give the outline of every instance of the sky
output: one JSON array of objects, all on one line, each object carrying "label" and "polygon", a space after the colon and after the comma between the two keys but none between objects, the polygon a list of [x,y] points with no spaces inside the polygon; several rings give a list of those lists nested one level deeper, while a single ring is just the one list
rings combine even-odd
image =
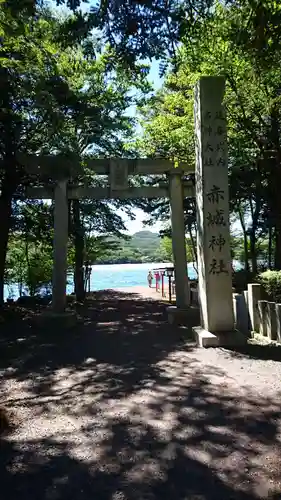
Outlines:
[{"label": "sky", "polygon": [[[132,221],[127,217],[123,215],[121,211],[119,213],[122,217],[126,225],[129,234],[133,234],[144,229],[149,230],[154,232],[158,232],[162,229],[163,225],[161,222],[157,222],[152,226],[143,226],[143,220],[145,220],[147,216],[141,209],[136,209],[133,211],[136,217],[136,220]],[[155,90],[159,89],[161,87],[163,80],[159,76],[159,63],[156,61],[152,61],[148,79],[152,84]],[[135,109],[132,108],[131,112],[134,113]]]},{"label": "sky", "polygon": [[[135,221],[131,221],[128,217],[123,214],[121,210],[117,212],[122,218],[126,225],[128,234],[133,234],[144,229],[146,229],[155,232],[159,232],[162,227],[162,223],[157,222],[152,226],[143,226],[143,222],[146,218],[146,214],[140,209],[134,209]],[[159,62],[153,60],[152,62],[148,61],[144,61],[147,63],[151,63],[151,67],[148,78],[152,85],[155,90],[159,89],[163,83],[163,79],[159,75]],[[60,10],[66,11],[65,6],[61,7],[57,7],[55,1],[51,0],[49,1],[50,7]],[[90,0],[87,4],[82,5],[82,11],[88,10],[90,5],[94,3],[94,2]],[[135,114],[136,110],[134,107],[130,107],[129,113],[131,116]]]},{"label": "sky", "polygon": [[147,216],[141,209],[137,208],[138,209],[133,210],[133,212],[135,216],[136,217],[134,221],[130,221],[129,217],[125,216],[124,215],[121,210],[116,212],[122,217],[126,225],[128,234],[131,235],[139,231],[143,230],[147,230],[155,232],[159,232],[163,225],[162,223],[158,222],[157,222],[152,226],[145,226],[144,227],[143,222],[147,217]]},{"label": "sky", "polygon": [[[126,225],[129,234],[133,234],[144,229],[159,233],[158,232],[162,229],[163,225],[161,222],[157,222],[152,226],[144,226],[143,223],[147,216],[141,209],[136,209],[132,212],[134,212],[136,218],[133,222],[120,211],[119,213],[122,217]],[[159,64],[156,60],[152,61],[148,79],[152,84],[155,90],[159,89],[161,87],[163,80],[159,76]],[[133,113],[136,111],[132,107],[131,112]]]}]

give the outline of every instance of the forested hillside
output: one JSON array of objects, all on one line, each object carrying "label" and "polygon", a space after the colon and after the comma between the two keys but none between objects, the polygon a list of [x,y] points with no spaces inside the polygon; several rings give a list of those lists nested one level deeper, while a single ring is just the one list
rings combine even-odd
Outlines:
[{"label": "forested hillside", "polygon": [[170,261],[170,256],[166,249],[163,241],[158,234],[150,231],[141,231],[136,233],[127,240],[116,237],[111,239],[117,246],[117,248],[108,251],[96,259],[96,263],[130,263],[153,262],[157,262],[161,261],[166,262]]}]

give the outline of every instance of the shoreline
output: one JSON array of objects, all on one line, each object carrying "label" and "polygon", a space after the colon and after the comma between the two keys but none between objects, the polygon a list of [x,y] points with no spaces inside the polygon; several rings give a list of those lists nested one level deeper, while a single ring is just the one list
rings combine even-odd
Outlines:
[{"label": "shoreline", "polygon": [[[169,297],[168,287],[164,288],[165,293],[166,297],[162,297],[161,288],[160,289],[160,293],[156,291],[155,287],[148,288],[150,287],[147,286],[135,286],[131,287],[120,287],[113,289],[109,291],[124,293],[129,295],[136,294],[140,296],[140,298],[147,298],[152,299],[158,301],[168,302],[168,295]],[[175,299],[175,295],[172,295],[172,304]],[[105,293],[108,290],[104,290]]]}]

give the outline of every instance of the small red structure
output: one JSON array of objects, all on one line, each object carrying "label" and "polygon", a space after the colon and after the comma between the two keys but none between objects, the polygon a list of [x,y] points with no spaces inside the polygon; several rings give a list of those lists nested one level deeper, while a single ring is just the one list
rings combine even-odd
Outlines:
[{"label": "small red structure", "polygon": [[159,291],[160,287],[160,274],[159,270],[156,270],[154,273],[156,284],[156,291]]},{"label": "small red structure", "polygon": [[154,269],[153,271],[155,278],[156,283],[155,288],[157,292],[160,292],[160,279],[161,281],[161,293],[162,297],[166,297],[165,286],[165,276],[168,277],[168,281],[169,299],[171,302],[172,292],[172,278],[174,274],[174,268],[172,267],[168,267],[166,268]]},{"label": "small red structure", "polygon": [[164,282],[165,271],[161,271],[161,279],[162,297],[166,296],[165,295]]}]

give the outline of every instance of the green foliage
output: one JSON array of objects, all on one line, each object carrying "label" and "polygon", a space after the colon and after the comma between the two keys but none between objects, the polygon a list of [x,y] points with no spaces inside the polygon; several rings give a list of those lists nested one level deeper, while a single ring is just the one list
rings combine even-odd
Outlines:
[{"label": "green foliage", "polygon": [[143,253],[153,253],[159,246],[160,239],[158,234],[147,230],[143,230],[137,232],[130,238],[126,244],[127,244],[133,248],[138,249]]},{"label": "green foliage", "polygon": [[[239,5],[228,2],[224,4],[218,3],[213,11],[213,15],[197,26],[197,35],[191,40],[188,31],[176,53],[176,63],[166,76],[163,86],[140,110],[143,118],[143,135],[138,139],[137,143],[143,155],[147,154],[153,157],[163,156],[168,158],[187,160],[191,166],[195,163],[193,103],[194,99],[194,85],[200,76],[224,75],[226,79],[225,103],[228,121],[228,134],[230,189],[230,204],[232,219],[241,223],[241,230],[243,237],[239,258],[256,273],[259,265],[259,255],[270,267],[274,261],[275,268],[281,268],[281,203],[278,187],[281,181],[281,169],[280,160],[281,136],[280,132],[281,116],[280,83],[281,75],[280,62],[281,46],[274,36],[274,27],[281,10],[274,2],[267,2],[267,6],[254,11],[250,3],[246,1]],[[274,23],[264,37],[274,43],[276,52],[263,45],[264,57],[247,44],[245,33],[250,25],[252,43],[259,37],[253,23],[260,15],[262,19],[273,19]],[[152,203],[148,210],[154,220],[164,217],[168,218],[168,207],[157,201]],[[186,226],[194,233],[195,226],[194,215],[194,206],[184,203],[188,222]],[[262,63],[266,63],[266,70]]]},{"label": "green foliage", "polygon": [[173,262],[173,254],[172,243],[172,239],[166,236],[164,236],[161,240],[160,244],[160,248],[163,253],[164,257],[165,260],[169,262]]},{"label": "green foliage", "polygon": [[10,244],[7,257],[7,265],[6,282],[10,284],[17,284],[18,286],[20,295],[27,292],[29,295],[33,296],[38,293],[50,292],[52,279],[52,249],[50,246],[43,244],[38,244],[27,245],[25,242],[18,238],[13,238]]},{"label": "green foliage", "polygon": [[24,248],[23,242],[18,241],[14,238],[10,240],[10,244],[9,249],[7,254],[5,274],[5,283],[9,285],[13,284],[17,284],[19,291],[19,295],[22,295],[24,287],[26,284],[26,264]]},{"label": "green foliage", "polygon": [[263,286],[266,292],[269,299],[275,302],[280,303],[281,301],[281,271],[272,271],[268,270],[260,274],[258,278],[260,282]]},{"label": "green foliage", "polygon": [[[163,257],[163,260],[169,262],[173,262],[174,257],[173,256],[173,252],[172,241],[171,237],[165,236],[161,238],[160,249],[162,253]],[[190,238],[186,238],[186,254],[187,262],[190,263],[195,261],[192,245]]]},{"label": "green foliage", "polygon": [[[167,64],[167,55],[175,56],[175,47],[187,30],[195,37],[197,22],[210,14],[214,0],[185,0],[181,1],[171,0],[168,5],[164,0],[153,1],[155,0],[124,1],[96,2],[91,4],[89,10],[85,12],[79,7],[88,3],[83,0],[57,0],[57,5],[65,5],[73,11],[73,15],[67,19],[60,32],[60,38],[67,44],[81,43],[86,37],[90,30],[97,29],[102,30],[103,38],[109,42],[117,50],[118,58],[122,59],[124,64],[131,67],[137,58],[164,58],[163,65]],[[36,5],[42,5],[42,0],[6,0],[5,4],[9,5],[14,15],[24,12],[28,15],[34,15],[36,11]]]},{"label": "green foliage", "polygon": [[[14,202],[14,196],[21,194],[26,185],[38,183],[38,176],[27,173],[28,162],[24,159],[26,154],[53,154],[55,158],[48,171],[41,169],[40,183],[66,176],[77,185],[104,186],[105,179],[97,180],[96,176],[85,168],[85,159],[101,156],[125,156],[130,153],[125,146],[132,134],[134,119],[128,115],[127,109],[141,101],[145,92],[150,88],[146,80],[147,66],[137,63],[132,70],[122,66],[114,50],[108,46],[102,47],[87,29],[81,43],[67,44],[61,34],[69,19],[69,15],[56,15],[51,10],[40,8],[33,12],[24,9],[16,11],[12,5],[0,4],[0,78],[1,82],[0,103],[1,112],[0,129],[0,204],[2,216],[2,229],[0,235],[0,306],[3,299],[3,281],[8,235],[13,222],[17,230],[25,234],[29,233],[29,243],[42,237],[51,245],[52,231],[52,210],[39,203],[28,203],[23,214],[19,204]],[[81,204],[82,221],[81,226],[83,231],[97,231],[118,234],[125,228],[121,218],[116,213],[116,208],[123,207],[129,214],[132,203],[117,200],[110,203],[84,200]],[[40,227],[42,220],[47,218],[49,213],[48,229]],[[61,161],[61,154],[69,160],[67,165]],[[90,45],[93,50],[89,53]]]},{"label": "green foliage", "polygon": [[[52,230],[52,209],[36,202],[22,205],[12,198],[21,193],[25,185],[37,179],[26,175],[20,153],[52,153],[59,156],[52,170],[43,176],[43,181],[63,175],[59,154],[65,155],[82,168],[70,171],[72,182],[79,185],[103,186],[105,182],[84,169],[87,157],[131,155],[133,151],[139,156],[162,157],[195,163],[193,110],[194,84],[201,75],[225,75],[227,84],[225,98],[228,120],[229,165],[231,213],[233,220],[240,221],[243,237],[239,233],[232,245],[233,256],[245,264],[245,269],[257,270],[260,260],[281,269],[281,198],[279,192],[281,181],[281,154],[280,45],[279,28],[281,12],[279,3],[273,0],[258,3],[253,1],[215,3],[211,0],[189,0],[185,2],[134,2],[112,1],[97,5],[84,15],[78,8],[81,2],[77,0],[56,1],[73,9],[73,15],[58,15],[40,6],[46,2],[11,0],[0,4],[0,74],[1,82],[0,109],[0,205],[2,217],[2,228],[0,236],[0,282],[2,282],[8,231],[12,226],[30,252],[29,273],[33,272],[33,257],[37,243],[44,242],[44,248],[51,248]],[[80,204],[81,223],[78,228],[86,242],[83,258],[93,261],[105,259],[122,262],[171,259],[171,241],[157,239],[154,243],[118,240],[124,229],[123,221],[115,212],[120,206],[129,213],[135,202],[114,201],[110,203],[84,200]],[[163,58],[163,69],[169,69],[162,89],[143,103],[144,95],[149,89],[146,79],[148,67],[136,64],[136,58],[158,56]],[[191,250],[196,239],[195,200],[187,199],[184,204],[186,230],[189,237],[187,244],[188,261],[194,260]],[[148,222],[169,220],[169,204],[166,199],[138,202],[149,214]],[[131,141],[135,120],[128,116],[127,109],[138,104],[141,111],[144,133],[133,146]],[[108,46],[101,46],[99,32],[95,38],[91,34],[92,27],[101,29]],[[144,181],[150,185],[161,182],[163,177],[150,176]],[[25,268],[15,258],[14,265],[20,278]],[[70,227],[70,238],[77,236],[77,227]],[[36,278],[42,284],[45,277],[38,274]],[[36,286],[30,277],[30,288]],[[168,62],[167,54],[173,54]]]},{"label": "green foliage", "polygon": [[163,251],[162,240],[157,234],[150,231],[141,231],[136,233],[132,237],[128,237],[125,239],[118,237],[105,239],[105,242],[108,241],[108,248],[97,258],[96,263],[104,264],[107,263],[133,263],[156,262],[170,262],[170,256]]},{"label": "green foliage", "polygon": [[[80,43],[86,45],[88,55],[92,57],[95,52],[92,46],[88,43],[87,36],[93,29],[102,31],[103,39],[108,41],[117,51],[118,58],[122,60],[124,65],[131,66],[137,58],[150,58],[155,57],[162,60],[160,71],[164,72],[171,60],[167,58],[177,59],[176,47],[181,43],[186,42],[192,47],[193,43],[202,36],[202,26],[208,19],[212,19],[215,6],[219,4],[214,0],[172,0],[168,3],[163,0],[129,1],[115,0],[90,3],[83,0],[57,0],[56,5],[65,6],[73,11],[72,16],[67,18],[60,28],[58,35],[61,41],[72,46]],[[229,28],[229,37],[234,47],[238,46],[266,69],[280,49],[280,40],[279,31],[281,20],[280,2],[276,0],[245,0],[237,2],[237,0],[228,0],[222,4],[228,7]],[[36,17],[38,5],[48,4],[47,0],[5,0],[4,5],[14,18],[19,16]],[[85,9],[87,2],[89,7]]]},{"label": "green foliage", "polygon": [[99,236],[92,236],[86,237],[85,248],[85,259],[83,260],[90,262],[91,264],[95,264],[102,261],[104,258],[104,256],[113,255],[119,251],[122,239],[109,239],[107,236],[101,235]]},{"label": "green foliage", "polygon": [[27,264],[26,285],[28,289],[30,295],[32,296],[40,292],[51,292],[52,274],[52,270],[53,262],[51,258],[51,248],[41,248],[35,247],[37,248],[33,248],[29,255]]},{"label": "green foliage", "polygon": [[[51,290],[53,257],[51,244],[46,241],[40,241],[31,234],[25,236],[19,232],[14,234],[9,243],[6,268],[5,283],[9,285],[14,284],[18,286],[20,296],[27,292],[31,296],[41,293],[49,293]],[[141,231],[130,237],[109,237],[105,235],[95,236],[91,235],[85,237],[84,262],[88,261],[92,264],[116,264],[121,263],[168,262],[172,262],[171,244],[171,240],[167,238],[162,239],[155,233],[148,231]],[[68,252],[68,269],[69,273],[73,272],[75,261],[75,251],[70,239],[69,241]],[[166,239],[166,251],[164,251],[163,242]]]}]

